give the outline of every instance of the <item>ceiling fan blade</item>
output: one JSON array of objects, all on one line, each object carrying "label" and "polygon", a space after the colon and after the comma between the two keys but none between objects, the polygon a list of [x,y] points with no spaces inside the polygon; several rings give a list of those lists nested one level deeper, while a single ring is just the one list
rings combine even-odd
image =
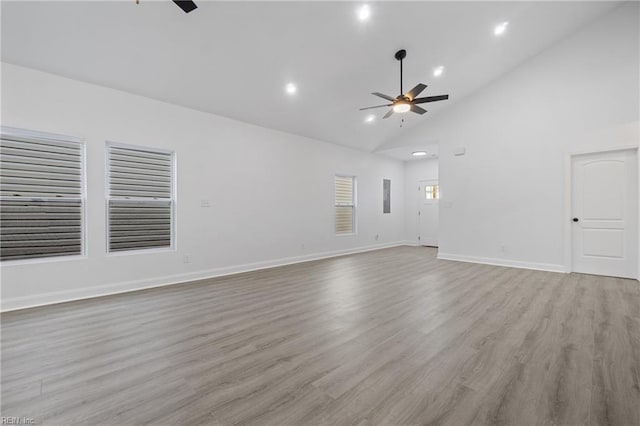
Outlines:
[{"label": "ceiling fan blade", "polygon": [[376,109],[374,108],[388,107],[393,105],[391,104],[388,104],[384,105],[374,106],[362,108],[360,109],[361,111],[363,110]]},{"label": "ceiling fan blade", "polygon": [[396,99],[392,97],[378,92],[373,92],[372,94],[376,96],[380,97],[389,101],[393,101]]},{"label": "ceiling fan blade", "polygon": [[412,104],[410,110],[411,111],[415,113],[417,113],[421,115],[427,112],[428,111],[416,105]]},{"label": "ceiling fan blade", "polygon": [[415,87],[404,95],[410,98],[413,99],[417,96],[425,89],[426,89],[427,85],[421,83],[415,86]]},{"label": "ceiling fan blade", "polygon": [[438,96],[433,96],[418,98],[414,99],[413,102],[414,104],[418,104],[437,101],[446,100],[449,98],[449,95],[436,95]]},{"label": "ceiling fan blade", "polygon": [[385,119],[389,117],[393,114],[394,110],[392,109],[390,109],[383,117],[383,119]]},{"label": "ceiling fan blade", "polygon": [[195,1],[185,0],[173,0],[173,2],[177,5],[186,13],[188,13],[192,11],[197,8],[197,5],[193,2]]}]

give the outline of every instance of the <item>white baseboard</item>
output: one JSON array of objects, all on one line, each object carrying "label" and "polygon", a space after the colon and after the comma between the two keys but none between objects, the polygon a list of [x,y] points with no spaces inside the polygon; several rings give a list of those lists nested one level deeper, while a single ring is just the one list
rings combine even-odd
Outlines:
[{"label": "white baseboard", "polygon": [[352,254],[400,246],[409,244],[403,241],[391,243],[374,245],[312,254],[232,266],[154,278],[116,283],[100,286],[12,298],[0,300],[0,311],[4,312],[97,297],[177,284],[211,278],[264,269]]},{"label": "white baseboard", "polygon": [[525,269],[565,273],[567,272],[565,266],[560,264],[551,264],[504,259],[479,257],[460,255],[439,252],[437,258],[443,260],[448,260],[492,265],[496,266],[511,267]]}]

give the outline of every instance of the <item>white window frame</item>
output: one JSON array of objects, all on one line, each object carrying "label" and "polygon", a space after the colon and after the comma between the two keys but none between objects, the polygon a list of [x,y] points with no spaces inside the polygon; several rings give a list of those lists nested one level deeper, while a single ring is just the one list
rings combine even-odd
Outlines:
[{"label": "white window frame", "polygon": [[[333,181],[333,192],[334,214],[333,227],[334,231],[334,235],[338,237],[351,236],[357,235],[357,227],[358,223],[357,216],[358,184],[357,186],[358,180],[356,175],[335,173]],[[339,233],[335,232],[335,211],[336,207],[353,207],[353,228],[352,232],[346,233]],[[336,204],[335,177],[347,178],[351,178],[353,183],[353,195],[352,204]]]},{"label": "white window frame", "polygon": [[[424,185],[424,189],[423,193],[424,197],[423,201],[428,201],[439,200],[440,198],[440,192],[439,183],[434,183],[436,184],[430,184]],[[428,187],[437,187],[436,191],[437,197],[433,198],[428,198],[427,195],[428,191],[427,190]]]},{"label": "white window frame", "polygon": [[[79,260],[88,258],[87,239],[87,219],[86,215],[87,197],[86,160],[86,144],[83,138],[66,135],[24,129],[7,126],[0,126],[0,138],[14,138],[25,141],[45,141],[56,142],[75,143],[79,145],[81,154],[80,158],[81,172],[81,192],[80,196],[81,204],[81,250],[80,254],[23,259],[5,260],[0,261],[3,266],[27,264],[35,264]],[[45,199],[42,197],[26,198],[31,201]]]},{"label": "white window frame", "polygon": [[[176,169],[176,152],[172,150],[141,145],[123,143],[107,140],[105,144],[105,222],[106,226],[105,231],[105,254],[110,257],[127,256],[141,254],[147,254],[173,252],[177,251],[176,223],[177,185],[176,178],[177,174]],[[110,147],[128,148],[168,154],[171,154],[171,192],[172,194],[170,212],[171,216],[170,225],[170,247],[155,247],[144,249],[121,250],[112,252],[109,250],[110,232],[109,207],[110,194]],[[147,199],[139,199],[133,198],[129,201],[144,203],[154,203]]]}]

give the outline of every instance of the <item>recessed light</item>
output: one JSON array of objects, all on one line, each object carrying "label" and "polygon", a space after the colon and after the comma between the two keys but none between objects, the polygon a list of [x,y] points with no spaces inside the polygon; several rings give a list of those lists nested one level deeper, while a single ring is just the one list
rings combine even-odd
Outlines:
[{"label": "recessed light", "polygon": [[423,151],[416,151],[412,153],[412,155],[417,157],[422,156],[426,156],[427,154],[427,152]]},{"label": "recessed light", "polygon": [[358,20],[363,21],[364,21],[368,20],[371,14],[371,11],[368,5],[364,4],[357,9],[356,13]]},{"label": "recessed light", "polygon": [[438,77],[442,75],[444,70],[444,67],[442,66],[437,66],[433,71],[433,75],[434,77]]},{"label": "recessed light", "polygon": [[293,83],[289,83],[285,85],[285,90],[287,94],[292,95],[296,93],[297,91],[297,86]]},{"label": "recessed light", "polygon": [[505,21],[497,25],[494,29],[494,35],[499,36],[505,33],[506,30],[509,23]]},{"label": "recessed light", "polygon": [[365,119],[366,124],[367,123],[371,123],[375,120],[375,116],[372,114],[368,115]]}]

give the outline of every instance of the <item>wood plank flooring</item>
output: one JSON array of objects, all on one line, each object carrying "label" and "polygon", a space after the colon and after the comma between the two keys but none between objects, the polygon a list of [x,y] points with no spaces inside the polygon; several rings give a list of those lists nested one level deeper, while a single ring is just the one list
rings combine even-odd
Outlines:
[{"label": "wood plank flooring", "polygon": [[575,274],[561,274],[436,260],[434,248],[399,247],[186,284],[2,314],[1,415],[33,418],[37,424],[316,425],[361,425],[484,424],[640,425],[640,286],[637,281]]}]

